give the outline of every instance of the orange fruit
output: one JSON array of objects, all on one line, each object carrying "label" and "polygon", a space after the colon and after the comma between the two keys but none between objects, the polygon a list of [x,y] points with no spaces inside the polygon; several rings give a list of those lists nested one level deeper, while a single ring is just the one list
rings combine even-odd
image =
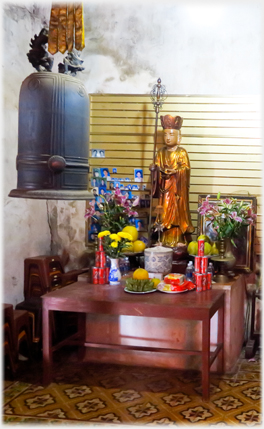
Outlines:
[{"label": "orange fruit", "polygon": [[133,226],[132,225],[128,225],[124,227],[122,231],[125,232],[129,233],[132,237],[132,240],[133,242],[137,240],[138,238],[138,233],[137,229]]},{"label": "orange fruit", "polygon": [[135,270],[133,274],[133,278],[138,280],[142,280],[149,279],[149,276],[148,271],[142,268],[139,268]]},{"label": "orange fruit", "polygon": [[145,243],[144,242],[140,240],[136,240],[135,242],[134,240],[133,246],[134,244],[133,248],[134,246],[134,252],[143,252],[146,247]]}]

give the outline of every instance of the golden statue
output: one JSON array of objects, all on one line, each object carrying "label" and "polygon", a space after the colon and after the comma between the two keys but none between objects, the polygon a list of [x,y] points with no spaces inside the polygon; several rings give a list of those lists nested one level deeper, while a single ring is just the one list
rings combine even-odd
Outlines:
[{"label": "golden statue", "polygon": [[156,211],[157,213],[156,223],[161,225],[163,229],[162,240],[162,245],[170,247],[176,247],[179,242],[185,243],[191,240],[191,234],[194,230],[191,220],[189,209],[190,164],[187,151],[179,145],[181,141],[181,128],[183,120],[180,116],[173,117],[170,115],[160,116],[162,126],[164,131],[164,139],[165,147],[159,149],[156,155],[155,164],[150,165],[150,169],[156,178],[156,185],[158,188],[159,201],[158,206],[161,210]]}]

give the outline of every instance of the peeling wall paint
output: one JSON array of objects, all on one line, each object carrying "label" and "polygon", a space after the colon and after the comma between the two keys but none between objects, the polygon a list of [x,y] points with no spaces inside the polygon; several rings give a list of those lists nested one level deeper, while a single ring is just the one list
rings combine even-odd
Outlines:
[{"label": "peeling wall paint", "polygon": [[73,201],[74,202],[62,201],[58,202],[48,201],[49,222],[51,234],[51,254],[67,255],[67,264],[65,268],[67,272],[69,269],[83,268],[88,262],[88,255],[85,248],[85,223],[84,218],[85,206],[85,202]]},{"label": "peeling wall paint", "polygon": [[[91,0],[84,3],[86,46],[82,53],[85,69],[78,77],[84,82],[88,93],[148,93],[159,76],[170,94],[207,94],[232,95],[259,94],[261,85],[261,1],[241,2],[219,2],[217,10],[215,3],[205,9],[197,8],[197,2],[171,0],[146,2],[134,0],[118,1]],[[6,3],[2,6],[3,20],[2,36],[4,49],[2,57],[3,71],[3,165],[4,169],[3,192],[4,213],[3,264],[4,271],[3,280],[4,288],[3,301],[15,304],[23,300],[24,258],[45,254],[60,254],[66,259],[66,270],[87,265],[87,251],[85,247],[85,202],[76,202],[31,200],[8,198],[8,192],[16,187],[16,170],[15,163],[17,152],[19,90],[23,80],[34,71],[26,56],[30,41],[49,20],[51,2],[18,4]],[[56,53],[53,71],[57,72],[57,66],[64,56]]]}]

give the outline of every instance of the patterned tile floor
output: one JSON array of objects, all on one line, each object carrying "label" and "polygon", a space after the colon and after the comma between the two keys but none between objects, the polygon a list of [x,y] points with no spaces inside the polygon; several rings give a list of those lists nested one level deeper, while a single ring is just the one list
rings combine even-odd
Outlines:
[{"label": "patterned tile floor", "polygon": [[21,362],[19,373],[15,381],[5,380],[3,384],[3,424],[66,424],[102,426],[131,425],[170,425],[190,427],[194,425],[214,427],[239,425],[252,427],[262,425],[261,408],[261,375],[260,352],[259,350],[252,361],[245,360],[243,350],[235,373],[221,376],[211,374],[211,394],[209,402],[203,402],[201,395],[201,379],[199,371],[184,371],[132,366],[83,363],[78,362],[75,351],[71,349],[64,349],[64,355],[57,351],[53,383],[44,388],[41,383],[41,363]]}]

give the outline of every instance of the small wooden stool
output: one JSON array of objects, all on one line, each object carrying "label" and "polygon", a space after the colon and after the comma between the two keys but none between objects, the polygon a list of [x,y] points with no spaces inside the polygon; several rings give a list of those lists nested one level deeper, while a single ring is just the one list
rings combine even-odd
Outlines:
[{"label": "small wooden stool", "polygon": [[19,351],[20,351],[22,343],[26,343],[27,349],[28,358],[31,359],[31,347],[32,343],[31,338],[31,334],[29,316],[28,312],[24,310],[14,310],[12,304],[3,304],[4,318],[4,336],[3,340],[5,361],[5,367],[9,368],[11,372],[12,377],[14,377],[18,366]]},{"label": "small wooden stool", "polygon": [[25,343],[27,347],[28,357],[30,359],[32,358],[31,351],[32,343],[29,316],[28,312],[25,310],[16,310],[18,309],[14,310],[14,324],[16,343],[16,347],[18,358],[21,347],[22,344]]},{"label": "small wooden stool", "polygon": [[[89,268],[72,270],[66,273],[64,271],[62,260],[58,255],[47,256],[47,255],[34,256],[36,257],[26,258],[24,261],[24,301],[17,304],[16,307],[17,310],[26,310],[29,314],[31,329],[31,335],[32,347],[35,357],[40,355],[42,343],[42,301],[41,296],[47,293],[60,288],[77,281],[79,275],[88,271]],[[67,329],[67,321],[58,322],[58,333],[65,328]],[[54,332],[55,337],[55,319],[53,322]],[[57,316],[60,320],[61,315]]]},{"label": "small wooden stool", "polygon": [[11,372],[11,376],[13,380],[14,377],[16,372],[17,367],[16,362],[16,356],[14,350],[13,334],[12,334],[9,323],[5,321],[4,326],[3,338],[4,360],[4,364],[5,368],[9,368]]}]

